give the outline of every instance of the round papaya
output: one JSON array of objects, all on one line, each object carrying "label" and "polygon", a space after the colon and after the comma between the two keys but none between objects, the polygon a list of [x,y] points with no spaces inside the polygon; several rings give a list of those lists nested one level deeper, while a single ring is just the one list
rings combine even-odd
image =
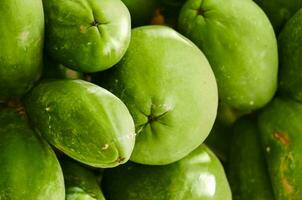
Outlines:
[{"label": "round papaya", "polygon": [[129,162],[125,165],[116,168],[105,170],[102,184],[105,196],[111,200],[147,200],[216,200],[231,200],[232,198],[228,182],[225,175],[223,167],[217,158],[205,145],[201,145],[187,156],[184,158],[174,163],[163,166],[154,166],[142,165]]},{"label": "round papaya", "polygon": [[0,97],[19,96],[23,95],[32,87],[34,83],[40,76],[42,68],[44,33],[44,18],[42,2],[41,0],[28,0],[24,1],[14,0],[2,0],[0,4],[0,11],[2,20],[0,20],[0,45],[1,49],[0,54]]},{"label": "round papaya", "polygon": [[180,32],[190,39],[204,52],[210,63],[215,75],[217,81],[220,101],[225,103],[236,109],[245,111],[254,110],[264,106],[271,100],[276,90],[277,82],[278,56],[276,39],[273,28],[264,12],[252,1],[240,0],[188,0],[184,5],[181,10],[178,23]]},{"label": "round papaya", "polygon": [[65,66],[80,72],[95,72],[104,70],[113,66],[120,60],[126,51],[129,44],[131,29],[130,15],[126,6],[119,0],[47,0],[43,0],[45,13],[46,31],[46,50],[51,59]]},{"label": "round papaya", "polygon": [[122,101],[106,90],[94,84],[81,80],[48,80],[41,83],[32,89],[32,90],[24,99],[26,110],[33,125],[38,132],[42,135],[54,146],[69,156],[81,162],[91,166],[104,168],[109,167],[113,167],[126,162],[130,156],[134,146],[135,136],[135,132],[133,120],[128,110]]},{"label": "round papaya", "polygon": [[131,160],[138,163],[155,165],[168,164],[176,161],[186,156],[203,142],[210,132],[216,116],[218,102],[216,81],[212,71],[207,60],[201,51],[190,41],[169,27],[161,26],[145,26],[133,29],[131,42],[127,52],[119,64],[115,67],[100,75],[101,85],[108,89],[119,97],[127,106],[134,119],[137,137]]},{"label": "round papaya", "polygon": [[33,132],[24,118],[13,108],[2,108],[0,110],[0,170],[1,174],[0,179],[0,199],[7,200],[38,200],[42,199],[53,200],[65,200],[65,193],[63,176],[61,168],[54,152],[48,144]]}]

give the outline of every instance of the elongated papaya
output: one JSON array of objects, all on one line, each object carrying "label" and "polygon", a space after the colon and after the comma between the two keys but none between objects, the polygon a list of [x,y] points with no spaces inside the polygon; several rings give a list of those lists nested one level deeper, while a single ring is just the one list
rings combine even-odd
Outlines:
[{"label": "elongated papaya", "polygon": [[300,9],[288,22],[283,29],[280,34],[278,39],[280,60],[279,86],[280,93],[284,95],[288,96],[302,102],[302,79],[301,75],[302,71],[301,69],[302,59],[301,54],[302,56],[302,36],[301,38],[302,32],[302,9]]},{"label": "elongated papaya", "polygon": [[64,159],[60,161],[63,170],[65,183],[66,193],[66,200],[105,200],[96,177],[93,173],[84,167],[74,161],[68,159]]},{"label": "elongated papaya", "polygon": [[133,29],[131,42],[128,50],[126,54],[118,65],[105,73],[101,74],[101,85],[110,90],[125,102],[135,121],[137,136],[135,147],[131,159],[132,161],[144,164],[151,164],[156,165],[172,163],[186,156],[203,142],[210,132],[216,116],[218,100],[217,93],[217,87],[214,75],[207,60],[201,51],[190,41],[169,27],[159,26],[145,26]]},{"label": "elongated papaya", "polygon": [[40,0],[28,0],[24,1],[16,0],[1,0],[0,7],[1,18],[0,23],[0,48],[1,46],[0,55],[0,97],[15,96],[20,96],[27,92],[33,85],[35,81],[39,78],[42,68],[44,28],[44,19],[42,1]]},{"label": "elongated papaya", "polygon": [[189,0],[184,4],[179,17],[179,30],[196,44],[205,54],[209,61],[214,72],[217,81],[220,100],[234,108],[240,110],[254,110],[264,106],[271,100],[277,87],[278,56],[276,39],[273,28],[265,14],[253,1],[239,0]]},{"label": "elongated papaya", "polygon": [[274,194],[276,200],[284,200],[286,199],[297,200],[301,199],[302,193],[302,173],[301,175],[302,167],[301,157],[302,141],[302,128],[301,124],[302,118],[302,105],[299,103],[289,99],[283,98],[276,98],[268,107],[263,110],[258,119],[259,128],[261,132],[261,139],[263,147],[265,151],[265,156],[272,185]]},{"label": "elongated papaya", "polygon": [[252,118],[246,117],[236,122],[233,128],[233,135],[230,147],[230,152],[228,165],[227,169],[228,177],[232,190],[233,194],[233,200],[274,200],[274,196],[267,168],[264,152],[260,138],[260,131],[257,126],[257,123]]},{"label": "elongated papaya", "polygon": [[55,200],[65,200],[64,180],[61,168],[55,154],[49,145],[43,140],[36,136],[24,119],[12,108],[0,108],[0,170],[1,174],[0,179],[0,199],[3,200]]},{"label": "elongated papaya", "polygon": [[205,145],[202,145],[181,160],[171,164],[163,166],[152,166],[136,164],[131,162],[116,168],[105,170],[102,184],[105,196],[111,200],[184,200],[231,200],[232,198],[228,182],[221,164],[217,158]]},{"label": "elongated papaya", "polygon": [[24,99],[26,109],[34,127],[42,135],[54,146],[69,156],[81,162],[91,166],[104,168],[109,167],[113,167],[126,162],[129,158],[134,147],[135,133],[133,120],[128,110],[122,101],[106,90],[94,84],[81,80],[49,80],[41,83],[32,89],[32,90]]}]

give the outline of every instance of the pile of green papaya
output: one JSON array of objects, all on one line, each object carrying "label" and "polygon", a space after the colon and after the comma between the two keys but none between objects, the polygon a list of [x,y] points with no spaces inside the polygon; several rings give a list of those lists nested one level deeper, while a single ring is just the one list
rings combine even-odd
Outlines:
[{"label": "pile of green papaya", "polygon": [[0,200],[215,200],[302,200],[302,117],[302,0],[108,0],[1,0],[0,6]]}]

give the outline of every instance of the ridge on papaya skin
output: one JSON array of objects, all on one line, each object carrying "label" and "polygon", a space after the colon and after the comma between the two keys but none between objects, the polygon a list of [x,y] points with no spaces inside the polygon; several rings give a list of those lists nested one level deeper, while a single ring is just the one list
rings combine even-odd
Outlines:
[{"label": "ridge on papaya skin", "polygon": [[132,36],[130,44],[126,54],[117,66],[99,75],[99,84],[118,96],[126,105],[131,113],[135,123],[136,133],[136,141],[134,150],[131,156],[132,161],[144,164],[157,165],[169,164],[178,160],[187,155],[201,144],[208,135],[213,125],[216,116],[218,100],[217,91],[217,87],[214,75],[205,56],[193,43],[169,27],[163,26],[142,26],[132,30]]},{"label": "ridge on papaya skin", "polygon": [[125,163],[129,159],[134,146],[135,136],[135,132],[133,120],[128,110],[121,100],[106,90],[94,84],[81,80],[45,80],[32,89],[30,93],[25,96],[24,101],[26,110],[33,126],[47,141],[62,152],[78,161],[90,166],[103,168],[112,167]]},{"label": "ridge on papaya skin", "polygon": [[183,6],[178,19],[178,30],[194,42],[203,52],[206,56],[214,72],[218,86],[219,97],[222,102],[231,106],[232,108],[243,111],[252,111],[260,108],[264,106],[271,100],[275,93],[277,86],[278,56],[277,47],[277,43],[273,28],[265,14],[253,1],[231,0],[227,1],[221,0],[187,0]]},{"label": "ridge on papaya skin", "polygon": [[95,72],[102,71],[111,67],[119,61],[125,53],[128,47],[130,40],[131,24],[129,11],[122,1],[118,0],[67,0],[43,0],[44,10],[45,10],[46,28],[45,48],[48,56],[56,62],[80,72]]}]

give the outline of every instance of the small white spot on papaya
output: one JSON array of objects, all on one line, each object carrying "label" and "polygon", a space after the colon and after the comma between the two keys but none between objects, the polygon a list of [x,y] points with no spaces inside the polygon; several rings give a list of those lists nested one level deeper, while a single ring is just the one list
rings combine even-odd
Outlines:
[{"label": "small white spot on papaya", "polygon": [[109,144],[104,144],[101,149],[103,150],[107,150],[109,148]]},{"label": "small white spot on papaya", "polygon": [[268,154],[271,150],[271,149],[268,145],[268,147],[266,147],[266,151]]},{"label": "small white spot on papaya", "polygon": [[29,32],[27,31],[22,32],[19,36],[19,40],[24,43],[28,40]]},{"label": "small white spot on papaya", "polygon": [[50,107],[46,107],[45,109],[48,113],[50,111]]}]

